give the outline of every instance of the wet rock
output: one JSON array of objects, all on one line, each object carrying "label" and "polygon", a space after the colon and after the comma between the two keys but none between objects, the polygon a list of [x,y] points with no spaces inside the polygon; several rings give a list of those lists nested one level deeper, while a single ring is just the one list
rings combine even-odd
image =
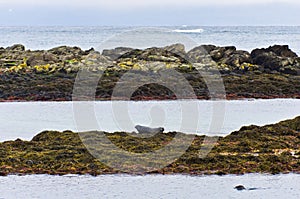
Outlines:
[{"label": "wet rock", "polygon": [[70,54],[77,55],[84,55],[85,53],[81,48],[77,47],[61,46],[60,47],[56,47],[49,50],[48,52],[56,55],[72,55]]},{"label": "wet rock", "polygon": [[163,49],[167,51],[169,51],[182,57],[185,58],[187,55],[185,51],[185,46],[183,44],[177,43],[179,44],[175,44],[168,46],[164,47]]},{"label": "wet rock", "polygon": [[290,66],[286,66],[282,68],[280,68],[279,72],[286,74],[293,75],[300,75],[300,67],[297,67],[289,65]]},{"label": "wet rock", "polygon": [[96,49],[92,48],[83,52],[86,52],[83,54],[87,55],[96,51],[94,50]]},{"label": "wet rock", "polygon": [[287,45],[279,46],[281,45],[276,45],[268,48],[256,49],[251,52],[251,56],[253,63],[259,65],[263,66],[266,72],[276,71],[278,72],[282,72],[288,74],[294,74],[294,75],[298,74],[299,66],[299,64],[297,54],[290,50],[288,46]]},{"label": "wet rock", "polygon": [[[241,66],[244,64],[251,63],[251,57],[250,53],[246,51],[243,51],[239,50],[241,51],[236,51],[230,54],[225,56],[220,60],[219,59],[218,63],[225,64],[230,65],[228,66],[233,66],[233,70],[240,69]],[[241,69],[245,69],[243,68],[241,68]]]},{"label": "wet rock", "polygon": [[37,53],[33,54],[35,55],[30,56],[26,62],[28,66],[33,66],[49,64],[53,64],[57,62],[58,62],[58,60],[55,55],[54,55],[50,53],[44,52],[41,52]]},{"label": "wet rock", "polygon": [[270,51],[275,53],[277,55],[283,57],[289,57],[294,58],[298,57],[296,53],[291,50],[288,45],[273,45],[275,46],[270,46],[270,47],[266,49],[266,51]]},{"label": "wet rock", "polygon": [[6,50],[11,51],[25,51],[25,46],[21,44],[16,44],[12,46],[6,48]]},{"label": "wet rock", "polygon": [[261,54],[266,53],[275,53],[272,55],[275,55],[281,57],[287,57],[294,58],[298,57],[296,53],[291,50],[288,45],[275,45],[267,48],[255,49],[251,52],[251,56],[255,58]]},{"label": "wet rock", "polygon": [[236,50],[237,49],[233,46],[228,46],[224,47],[217,47],[208,54],[212,57],[213,60],[217,62],[223,58],[225,57],[226,58],[233,54]]},{"label": "wet rock", "polygon": [[[212,45],[203,45],[196,47],[190,50],[187,54],[190,60],[192,60],[192,62],[201,63],[205,62],[206,59],[211,59],[210,54],[211,52],[217,48],[216,46]],[[215,51],[214,54],[216,53]]]},{"label": "wet rock", "polygon": [[132,48],[120,47],[118,47],[114,49],[109,49],[111,50],[107,49],[103,50],[102,55],[109,57],[112,60],[116,60],[120,57],[126,53],[127,53],[133,50]]},{"label": "wet rock", "polygon": [[[60,47],[54,48],[48,51],[9,51],[5,49],[0,50],[0,100],[67,100],[71,99],[73,86],[76,73],[82,68],[95,72],[102,71],[105,77],[103,82],[98,85],[96,97],[103,100],[110,99],[114,85],[119,81],[120,77],[129,70],[139,73],[159,74],[160,71],[165,70],[174,69],[184,75],[195,90],[197,97],[208,100],[209,96],[205,84],[197,74],[200,70],[213,74],[220,72],[224,81],[228,99],[255,98],[299,98],[300,58],[291,53],[287,47],[282,47],[287,51],[283,54],[279,54],[279,47],[268,48],[268,50],[257,49],[250,54],[246,51],[236,50],[234,46],[223,47],[219,47],[212,45],[203,45],[195,48],[188,52],[188,56],[194,57],[199,62],[193,63],[189,63],[191,59],[175,53],[176,52],[184,53],[184,47],[181,43],[161,48],[150,48],[143,50],[134,49],[121,55],[118,59],[114,61],[107,57],[92,49],[84,51],[76,47]],[[137,95],[132,97],[133,100],[170,99],[177,98],[170,92],[157,86],[151,86],[139,91]],[[178,79],[171,79],[171,82],[176,82]],[[119,48],[120,52],[125,48]],[[252,58],[256,58],[254,62]]]},{"label": "wet rock", "polygon": [[112,63],[112,61],[107,57],[102,55],[98,52],[97,51],[93,51],[89,53],[85,58],[85,60],[92,61],[94,61],[96,63]]}]

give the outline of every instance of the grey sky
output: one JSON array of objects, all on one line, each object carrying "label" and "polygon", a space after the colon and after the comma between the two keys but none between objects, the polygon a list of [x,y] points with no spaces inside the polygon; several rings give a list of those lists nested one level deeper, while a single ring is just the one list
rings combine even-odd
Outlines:
[{"label": "grey sky", "polygon": [[180,25],[184,24],[191,25],[300,25],[300,1],[296,0],[51,0],[0,0],[0,25],[99,25]]},{"label": "grey sky", "polygon": [[13,6],[16,5],[57,5],[80,6],[88,7],[91,6],[100,6],[106,8],[119,8],[124,6],[131,7],[161,6],[166,5],[170,6],[174,5],[179,6],[187,6],[185,5],[193,6],[216,5],[237,5],[254,4],[277,3],[286,3],[299,4],[299,0],[83,0],[71,0],[73,1],[67,0],[46,0],[48,1],[42,0],[0,0],[0,3]]}]

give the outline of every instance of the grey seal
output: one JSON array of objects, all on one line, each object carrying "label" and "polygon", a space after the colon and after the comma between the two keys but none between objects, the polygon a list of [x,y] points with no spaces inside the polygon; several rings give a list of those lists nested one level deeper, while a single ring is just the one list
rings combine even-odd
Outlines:
[{"label": "grey seal", "polygon": [[160,133],[164,132],[164,128],[163,127],[153,128],[148,127],[139,125],[136,125],[135,127],[137,130],[139,134],[153,134]]}]

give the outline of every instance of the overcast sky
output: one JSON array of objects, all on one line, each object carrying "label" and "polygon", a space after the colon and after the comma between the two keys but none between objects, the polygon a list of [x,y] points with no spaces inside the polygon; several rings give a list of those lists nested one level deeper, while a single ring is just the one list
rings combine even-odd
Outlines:
[{"label": "overcast sky", "polygon": [[300,0],[50,0],[0,0],[0,25],[72,25],[168,25],[268,25],[300,25]]}]

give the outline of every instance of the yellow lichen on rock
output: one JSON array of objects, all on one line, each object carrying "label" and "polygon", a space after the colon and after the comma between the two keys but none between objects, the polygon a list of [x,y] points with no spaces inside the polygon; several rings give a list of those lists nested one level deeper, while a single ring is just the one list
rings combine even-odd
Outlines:
[{"label": "yellow lichen on rock", "polygon": [[132,68],[134,70],[141,70],[142,69],[140,65],[138,64],[134,64]]},{"label": "yellow lichen on rock", "polygon": [[[124,70],[130,70],[131,69],[133,65],[132,64],[131,66],[132,62],[122,62],[118,64],[119,67]],[[131,65],[128,65],[129,64]]]},{"label": "yellow lichen on rock", "polygon": [[26,58],[24,58],[23,63],[16,66],[11,66],[13,67],[7,68],[3,71],[5,72],[14,72],[16,73],[25,69],[29,67],[27,66],[26,62]]},{"label": "yellow lichen on rock", "polygon": [[34,66],[35,71],[38,72],[49,72],[50,64],[45,64],[47,65],[40,65]]}]

